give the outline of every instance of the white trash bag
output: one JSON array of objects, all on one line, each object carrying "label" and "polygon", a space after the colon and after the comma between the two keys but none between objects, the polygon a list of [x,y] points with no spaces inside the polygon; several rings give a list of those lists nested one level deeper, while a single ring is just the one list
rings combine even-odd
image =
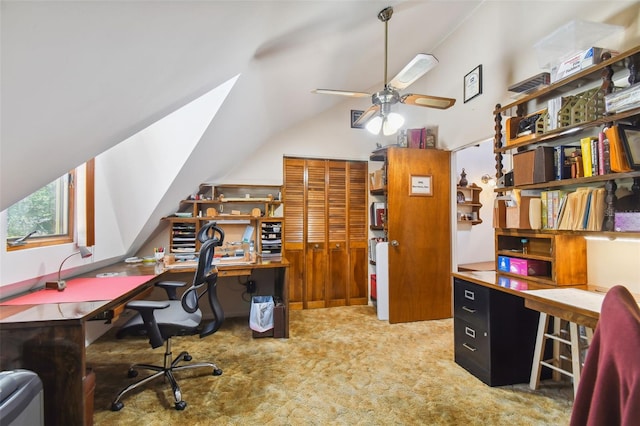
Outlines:
[{"label": "white trash bag", "polygon": [[264,332],[274,328],[274,319],[273,315],[275,304],[272,296],[253,296],[251,306],[249,324],[251,329],[257,332]]}]

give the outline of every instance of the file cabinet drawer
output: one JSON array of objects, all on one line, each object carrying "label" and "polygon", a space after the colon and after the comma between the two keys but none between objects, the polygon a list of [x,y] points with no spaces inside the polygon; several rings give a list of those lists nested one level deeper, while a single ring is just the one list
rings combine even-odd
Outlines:
[{"label": "file cabinet drawer", "polygon": [[454,316],[485,329],[488,327],[489,301],[489,289],[481,286],[463,281],[456,278],[454,282]]},{"label": "file cabinet drawer", "polygon": [[530,374],[537,331],[538,312],[525,308],[522,297],[505,292],[498,286],[482,285],[454,277],[454,342],[455,362],[489,386],[498,386],[528,382]]}]

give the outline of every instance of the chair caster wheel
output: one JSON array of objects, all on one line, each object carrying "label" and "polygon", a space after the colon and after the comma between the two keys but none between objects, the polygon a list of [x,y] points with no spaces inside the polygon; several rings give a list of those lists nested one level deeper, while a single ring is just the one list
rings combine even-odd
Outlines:
[{"label": "chair caster wheel", "polygon": [[183,356],[183,360],[188,362],[192,360],[192,356],[188,354],[186,354]]},{"label": "chair caster wheel", "polygon": [[138,372],[137,370],[130,369],[127,374],[128,378],[133,378],[137,377],[139,373]]},{"label": "chair caster wheel", "polygon": [[218,368],[219,369],[214,369],[213,371],[213,375],[215,376],[219,376],[223,374],[223,371],[222,370]]},{"label": "chair caster wheel", "polygon": [[175,403],[175,409],[179,411],[181,411],[185,409],[187,405],[188,404],[184,401],[180,401]]},{"label": "chair caster wheel", "polygon": [[111,407],[111,411],[120,411],[124,406],[125,405],[121,402],[120,401],[112,403]]}]

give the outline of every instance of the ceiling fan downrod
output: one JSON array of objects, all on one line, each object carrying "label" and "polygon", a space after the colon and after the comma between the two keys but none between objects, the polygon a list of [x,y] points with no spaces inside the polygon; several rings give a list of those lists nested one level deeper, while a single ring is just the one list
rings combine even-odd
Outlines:
[{"label": "ceiling fan downrod", "polygon": [[384,59],[384,87],[386,91],[388,84],[388,75],[387,71],[388,57],[388,22],[393,14],[393,8],[390,6],[379,12],[378,17],[380,21],[384,22],[385,26],[385,36]]}]

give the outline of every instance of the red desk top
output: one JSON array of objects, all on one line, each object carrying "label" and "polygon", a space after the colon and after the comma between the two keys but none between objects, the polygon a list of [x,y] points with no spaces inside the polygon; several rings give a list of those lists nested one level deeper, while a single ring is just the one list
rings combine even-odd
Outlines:
[{"label": "red desk top", "polygon": [[57,303],[64,303],[85,302],[103,300],[112,300],[134,289],[143,283],[152,279],[155,275],[143,275],[139,276],[119,276],[99,278],[77,278],[67,281],[67,288],[63,291],[43,289],[2,302],[1,305],[35,305]]}]

